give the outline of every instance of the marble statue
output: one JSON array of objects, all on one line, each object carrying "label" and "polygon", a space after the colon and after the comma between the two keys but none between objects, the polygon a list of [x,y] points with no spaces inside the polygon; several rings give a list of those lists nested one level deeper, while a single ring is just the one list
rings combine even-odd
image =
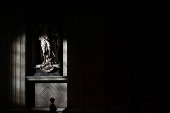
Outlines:
[{"label": "marble statue", "polygon": [[45,21],[44,21],[35,29],[37,30],[38,28],[39,32],[39,37],[41,49],[41,54],[42,64],[40,65],[40,69],[44,72],[50,72],[54,69],[54,65],[56,64],[60,65],[60,63],[58,59],[59,48],[60,44],[60,38],[59,33],[57,29],[57,27],[54,23],[53,25],[49,20],[48,22],[48,18],[46,18]]},{"label": "marble statue", "polygon": [[40,65],[40,69],[44,71],[45,72],[49,72],[53,70],[54,68],[52,64],[52,58],[50,54],[51,50],[51,48],[48,36],[46,35],[42,36],[40,36],[39,39],[41,42],[41,46],[43,58],[43,62],[41,66]]}]

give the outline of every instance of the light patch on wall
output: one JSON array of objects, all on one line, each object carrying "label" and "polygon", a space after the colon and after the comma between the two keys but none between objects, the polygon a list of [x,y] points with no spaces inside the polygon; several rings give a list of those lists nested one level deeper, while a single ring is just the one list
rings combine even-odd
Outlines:
[{"label": "light patch on wall", "polygon": [[26,68],[25,63],[26,65],[25,60],[25,55],[26,55],[25,51],[26,47],[25,49],[26,38],[25,34],[23,34],[19,36],[12,42],[12,103],[19,106],[25,106],[25,74],[26,76],[25,70],[25,66]]},{"label": "light patch on wall", "polygon": [[67,76],[67,40],[65,39],[63,39],[63,76]]},{"label": "light patch on wall", "polygon": [[26,72],[25,67],[26,69],[26,62],[25,64],[26,58],[25,60],[26,56],[26,50],[25,52],[26,48],[26,35],[24,34],[22,35],[21,36],[21,65],[20,63],[21,67],[21,71],[20,69],[21,78],[20,76],[21,80],[21,106],[25,106],[25,80]]},{"label": "light patch on wall", "polygon": [[20,72],[20,55],[21,57],[20,53],[21,51],[20,44],[21,46],[20,41],[20,37],[19,35],[16,39],[16,53],[15,51],[16,60],[15,58],[16,62],[15,68],[16,70],[16,77],[15,75],[16,79],[16,93],[15,91],[16,95],[16,102],[19,106],[20,102],[20,75],[21,77]]}]

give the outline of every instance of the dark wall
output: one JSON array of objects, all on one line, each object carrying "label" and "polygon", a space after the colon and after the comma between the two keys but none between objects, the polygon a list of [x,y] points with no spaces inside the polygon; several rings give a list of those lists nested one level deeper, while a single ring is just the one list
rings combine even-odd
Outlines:
[{"label": "dark wall", "polygon": [[68,105],[71,106],[83,106],[94,108],[92,107],[98,106],[105,107],[109,109],[113,109],[116,107],[125,107],[129,106],[136,109],[139,108],[145,109],[152,106],[156,109],[162,109],[164,104],[168,104],[164,100],[169,98],[167,93],[168,83],[168,59],[169,55],[168,51],[169,47],[169,40],[165,29],[166,23],[166,9],[161,9],[161,7],[157,7],[158,3],[154,2],[148,2],[146,3],[138,1],[133,6],[130,2],[124,3],[115,3],[113,4],[105,3],[98,5],[93,3],[86,5],[63,5],[64,9],[65,28],[69,31],[66,33],[68,37],[68,73],[69,80],[68,84],[69,89],[68,90],[70,99]]},{"label": "dark wall", "polygon": [[68,103],[68,107],[73,108],[80,108],[84,107],[86,110],[87,108],[94,109],[101,109],[103,108],[114,109],[114,107],[124,107],[128,102],[127,100],[128,96],[126,86],[127,78],[126,69],[125,64],[126,66],[126,57],[123,57],[126,48],[123,47],[123,41],[119,35],[116,30],[117,26],[115,22],[117,16],[112,16],[112,13],[116,12],[112,9],[111,11],[105,4],[96,5],[68,5],[65,7],[66,15],[65,16],[67,24],[66,24],[68,32],[68,90],[69,98]]}]

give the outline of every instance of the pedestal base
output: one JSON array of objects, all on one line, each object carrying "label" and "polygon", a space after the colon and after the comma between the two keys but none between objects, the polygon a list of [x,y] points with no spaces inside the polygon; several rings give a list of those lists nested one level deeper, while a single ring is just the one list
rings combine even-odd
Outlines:
[{"label": "pedestal base", "polygon": [[36,74],[35,72],[34,76],[60,76],[60,67],[56,64],[53,65],[54,69],[52,71],[47,73],[42,71],[40,68],[40,65],[36,65],[35,70],[36,68]]}]

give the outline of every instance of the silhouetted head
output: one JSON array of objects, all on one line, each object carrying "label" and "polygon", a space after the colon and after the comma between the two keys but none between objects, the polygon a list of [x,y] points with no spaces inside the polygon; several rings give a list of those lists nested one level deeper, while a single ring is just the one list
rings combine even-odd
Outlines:
[{"label": "silhouetted head", "polygon": [[54,103],[55,99],[53,98],[50,99],[51,103]]}]

